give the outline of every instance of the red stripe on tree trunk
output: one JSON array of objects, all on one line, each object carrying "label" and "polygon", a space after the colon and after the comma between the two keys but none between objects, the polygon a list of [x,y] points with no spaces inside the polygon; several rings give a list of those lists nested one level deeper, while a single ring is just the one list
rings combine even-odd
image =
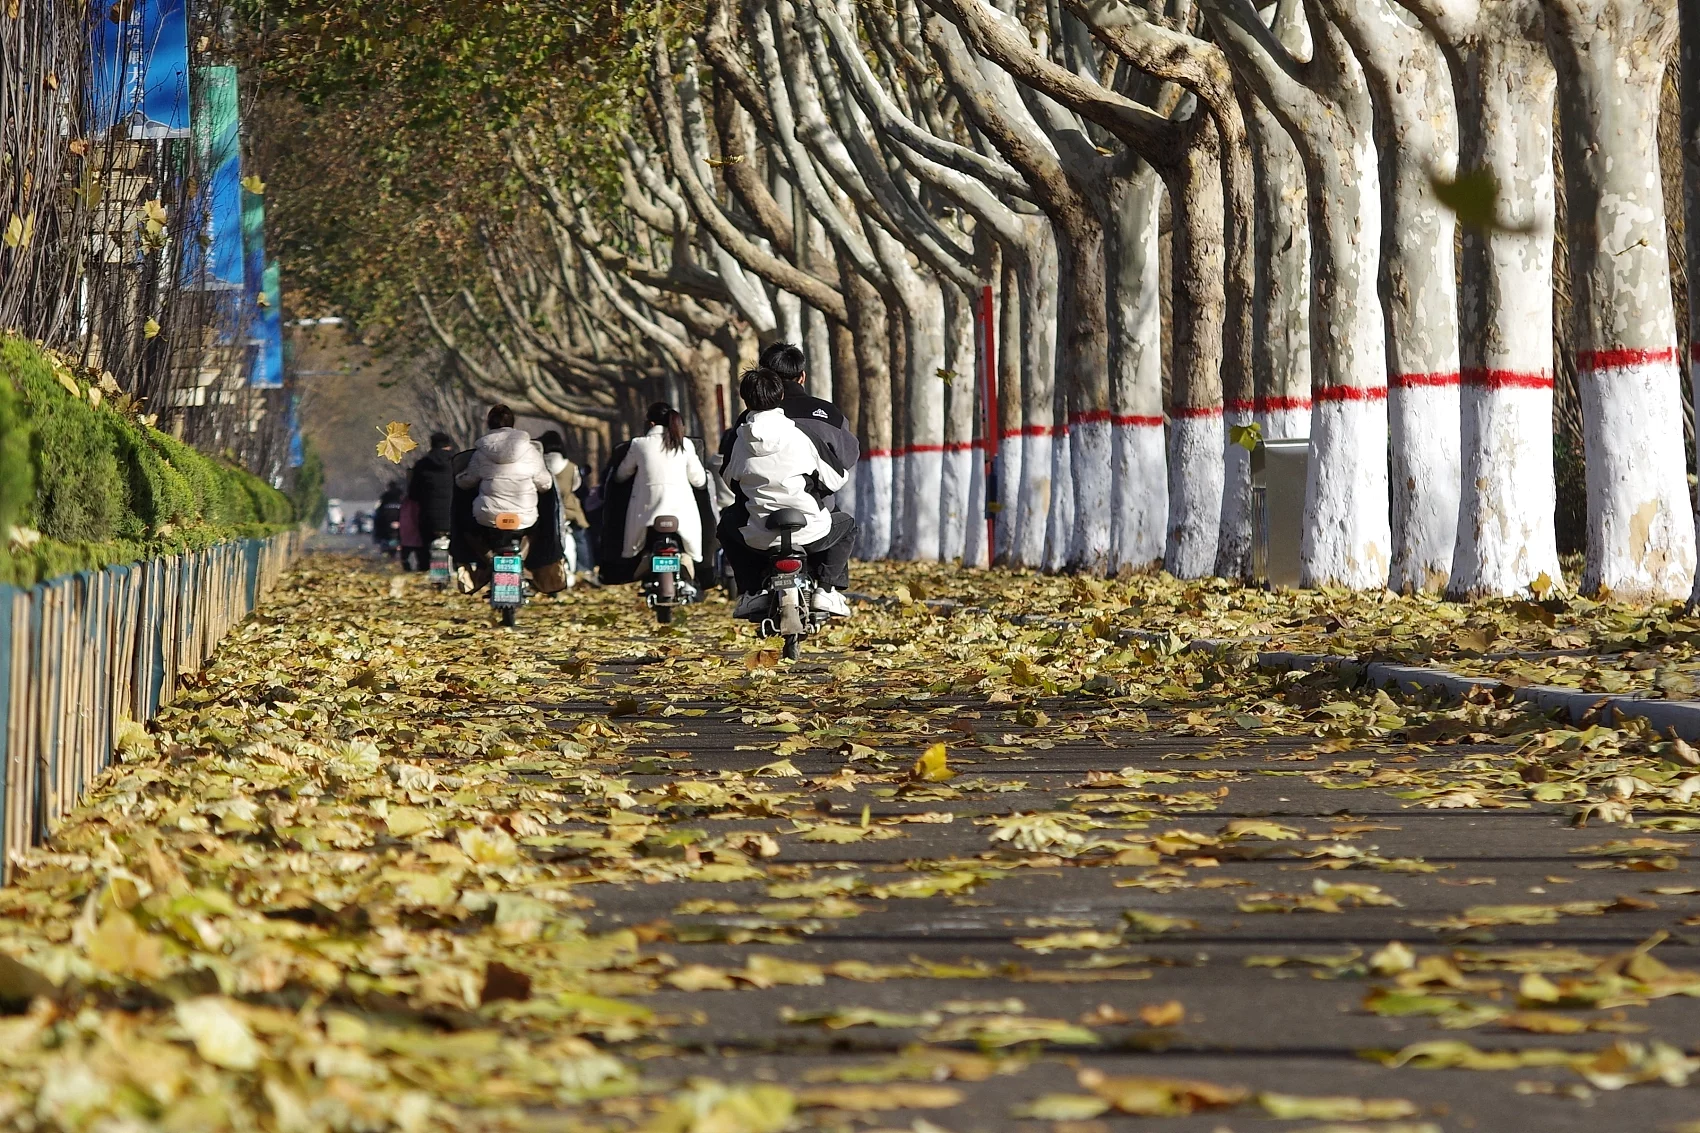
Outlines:
[{"label": "red stripe on tree trunk", "polygon": [[1162,415],[1117,415],[1112,418],[1113,425],[1121,427],[1162,427],[1165,422]]},{"label": "red stripe on tree trunk", "polygon": [[1454,387],[1460,385],[1460,374],[1456,372],[1432,372],[1430,373],[1415,373],[1392,375],[1388,381],[1391,388],[1441,388]]},{"label": "red stripe on tree trunk", "polygon": [[1308,397],[1258,397],[1253,404],[1254,412],[1297,411],[1307,411],[1312,408],[1312,400]]},{"label": "red stripe on tree trunk", "polygon": [[1622,347],[1605,350],[1577,352],[1577,366],[1580,371],[1594,371],[1625,368],[1636,366],[1674,363],[1677,359],[1676,348],[1634,348]]},{"label": "red stripe on tree trunk", "polygon": [[1169,412],[1170,418],[1203,418],[1220,417],[1223,412],[1223,406],[1172,406]]},{"label": "red stripe on tree trunk", "polygon": [[1069,427],[1083,424],[1102,423],[1109,422],[1112,418],[1111,412],[1106,409],[1095,409],[1069,415],[1068,423]]},{"label": "red stripe on tree trunk", "polygon": [[1554,388],[1554,377],[1548,372],[1532,372],[1479,368],[1472,368],[1462,371],[1462,381],[1465,386],[1484,389],[1511,389],[1550,390]]},{"label": "red stripe on tree trunk", "polygon": [[1312,392],[1313,399],[1318,402],[1349,401],[1357,402],[1366,401],[1384,401],[1387,395],[1387,387],[1356,387],[1340,385],[1314,388]]}]

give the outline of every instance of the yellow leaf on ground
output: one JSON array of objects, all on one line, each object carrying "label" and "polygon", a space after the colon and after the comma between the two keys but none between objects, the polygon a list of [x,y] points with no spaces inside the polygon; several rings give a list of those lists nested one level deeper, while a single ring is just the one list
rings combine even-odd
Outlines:
[{"label": "yellow leaf on ground", "polygon": [[868,1112],[901,1109],[936,1109],[959,1105],[964,1099],[963,1092],[953,1087],[932,1085],[896,1083],[887,1085],[860,1085],[808,1088],[798,1092],[797,1103],[804,1107],[827,1107],[858,1112]]},{"label": "yellow leaf on ground", "polygon": [[936,743],[931,746],[917,759],[910,772],[911,778],[921,781],[932,782],[945,782],[956,777],[957,773],[947,766],[947,749],[944,743]]}]

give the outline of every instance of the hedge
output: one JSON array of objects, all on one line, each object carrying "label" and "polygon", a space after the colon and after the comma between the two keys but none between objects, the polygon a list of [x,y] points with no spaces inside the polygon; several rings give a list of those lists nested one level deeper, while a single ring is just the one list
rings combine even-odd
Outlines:
[{"label": "hedge", "polygon": [[12,334],[0,333],[0,582],[26,586],[45,578],[199,548],[233,537],[269,534],[294,524],[294,507],[285,495],[247,471],[210,457],[140,421],[126,399],[101,396],[73,367],[40,346]]}]

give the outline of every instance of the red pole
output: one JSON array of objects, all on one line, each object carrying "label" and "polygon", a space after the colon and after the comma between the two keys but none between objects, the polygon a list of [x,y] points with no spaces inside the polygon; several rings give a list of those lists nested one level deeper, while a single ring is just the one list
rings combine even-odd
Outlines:
[{"label": "red pole", "polygon": [[727,420],[725,388],[723,384],[717,384],[715,392],[717,409],[719,421],[719,430],[713,442],[716,447],[720,444],[719,438],[724,434],[727,427]]},{"label": "red pole", "polygon": [[981,338],[979,354],[980,377],[982,384],[984,474],[986,511],[988,564],[995,558],[996,513],[999,509],[999,486],[996,481],[996,465],[999,442],[1000,421],[997,398],[996,331],[993,290],[989,284],[982,288],[977,314]]}]

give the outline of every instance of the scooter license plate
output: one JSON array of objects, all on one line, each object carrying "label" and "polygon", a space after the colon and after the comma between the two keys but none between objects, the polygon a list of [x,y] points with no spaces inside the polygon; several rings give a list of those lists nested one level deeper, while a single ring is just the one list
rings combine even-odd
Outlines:
[{"label": "scooter license plate", "polygon": [[772,588],[779,589],[794,589],[801,586],[801,576],[792,574],[776,576],[772,581]]},{"label": "scooter license plate", "polygon": [[493,604],[517,606],[522,602],[523,572],[523,561],[520,555],[496,555],[493,559],[491,590],[491,600]]},{"label": "scooter license plate", "polygon": [[431,560],[429,571],[429,581],[434,584],[447,584],[450,577],[450,560],[446,558],[435,558]]},{"label": "scooter license plate", "polygon": [[656,573],[669,572],[677,573],[680,568],[680,557],[676,555],[653,555],[651,561],[651,570]]}]

